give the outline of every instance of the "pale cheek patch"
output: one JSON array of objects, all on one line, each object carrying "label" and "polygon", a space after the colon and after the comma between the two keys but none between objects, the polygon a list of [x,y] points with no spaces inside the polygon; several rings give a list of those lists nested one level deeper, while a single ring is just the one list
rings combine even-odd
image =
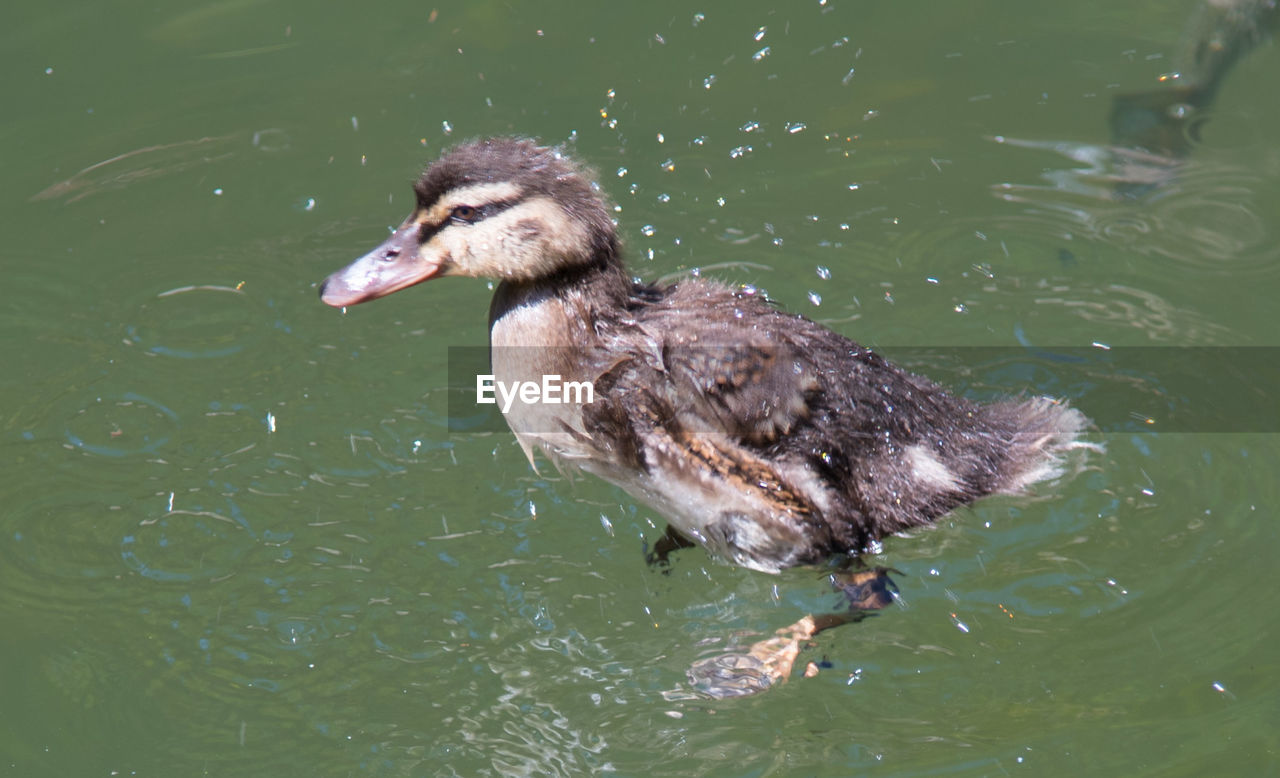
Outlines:
[{"label": "pale cheek patch", "polygon": [[428,245],[439,245],[439,252],[452,254],[455,267],[452,274],[479,277],[506,279],[530,279],[547,275],[566,265],[566,259],[583,256],[586,237],[582,226],[571,220],[561,207],[548,198],[540,197],[520,203],[494,216],[471,225],[449,226],[439,232]]}]

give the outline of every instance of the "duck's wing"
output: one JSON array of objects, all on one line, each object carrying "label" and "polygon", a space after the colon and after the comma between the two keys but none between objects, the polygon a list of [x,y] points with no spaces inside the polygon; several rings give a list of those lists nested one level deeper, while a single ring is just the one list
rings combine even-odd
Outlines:
[{"label": "duck's wing", "polygon": [[766,447],[788,433],[810,413],[810,403],[819,383],[812,361],[805,356],[806,330],[817,326],[801,318],[783,314],[761,300],[709,282],[693,282],[661,290],[635,309],[634,316],[603,334],[595,384],[598,396],[606,398],[605,406],[588,410],[615,418],[616,423],[629,427],[637,416],[654,415],[653,423],[679,426],[691,433],[712,433],[755,448]]},{"label": "duck's wing", "polygon": [[723,433],[735,440],[758,446],[769,446],[810,415],[810,403],[819,386],[813,367],[793,344],[784,339],[763,337],[766,333],[751,331],[747,338],[736,342],[715,338],[723,333],[712,327],[704,328],[697,339],[691,339],[689,329],[674,334],[665,341],[662,358],[668,380],[670,403],[687,425],[699,431]]},{"label": "duck's wing", "polygon": [[664,290],[662,296],[646,301],[626,324],[610,330],[604,337],[594,384],[603,402],[584,410],[589,426],[600,432],[648,424],[677,425],[691,433],[711,433],[755,450],[769,449],[818,412],[857,434],[865,427],[879,424],[880,411],[913,391],[913,378],[864,348],[804,318],[780,312],[761,299],[709,282],[695,282]]},{"label": "duck's wing", "polygon": [[[946,418],[956,407],[937,408],[939,389],[926,379],[908,373],[864,347],[801,316],[780,312],[758,298],[745,298],[726,288],[717,296],[712,289],[690,297],[653,312],[644,323],[652,341],[649,376],[629,376],[649,387],[661,387],[667,403],[689,427],[723,434],[753,449],[769,448],[786,440],[796,428],[819,426],[832,444],[859,449],[859,440],[889,435],[898,440],[911,440],[930,419]],[[942,404],[956,402],[942,394]]]}]

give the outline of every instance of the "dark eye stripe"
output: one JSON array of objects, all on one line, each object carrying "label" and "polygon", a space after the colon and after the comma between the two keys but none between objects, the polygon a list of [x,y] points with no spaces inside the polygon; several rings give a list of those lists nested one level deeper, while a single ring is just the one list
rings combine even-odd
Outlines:
[{"label": "dark eye stripe", "polygon": [[[419,243],[425,243],[447,226],[454,224],[465,226],[473,224],[502,212],[516,205],[520,200],[514,199],[490,202],[477,206],[461,205],[454,208],[444,222],[435,225],[429,224],[421,224],[419,231]],[[465,218],[457,212],[465,207],[471,209],[470,218]]]}]

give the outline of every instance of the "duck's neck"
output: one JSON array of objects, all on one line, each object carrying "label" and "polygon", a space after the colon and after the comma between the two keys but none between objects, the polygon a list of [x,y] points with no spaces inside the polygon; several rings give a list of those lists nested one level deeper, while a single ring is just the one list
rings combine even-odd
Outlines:
[{"label": "duck's neck", "polygon": [[[599,340],[600,321],[616,317],[628,298],[631,283],[621,263],[615,259],[531,281],[503,281],[496,290],[490,313],[491,370],[497,380],[510,387],[517,382],[544,382],[551,375],[565,381],[589,381],[594,376],[592,355]],[[560,430],[575,417],[569,406],[533,404],[503,410],[508,422],[528,454],[532,434]]]},{"label": "duck's neck", "polygon": [[624,305],[631,291],[632,282],[620,258],[614,253],[600,254],[593,263],[565,269],[553,274],[530,280],[507,280],[500,283],[495,292],[490,309],[491,336],[504,319],[525,318],[535,310],[545,311],[546,315],[568,317],[562,329],[552,321],[545,322],[542,335],[553,336],[545,330],[554,326],[567,336],[577,335],[571,331],[583,325],[590,329],[602,312],[616,309]]}]

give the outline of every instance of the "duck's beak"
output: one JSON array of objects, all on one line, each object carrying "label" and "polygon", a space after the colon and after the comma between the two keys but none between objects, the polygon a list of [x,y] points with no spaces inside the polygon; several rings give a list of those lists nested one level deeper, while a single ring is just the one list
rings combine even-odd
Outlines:
[{"label": "duck's beak", "polygon": [[323,302],[333,307],[342,307],[377,298],[433,278],[440,273],[443,262],[434,252],[423,251],[424,247],[419,241],[420,225],[411,217],[395,231],[388,239],[376,248],[327,278],[320,286],[320,297]]}]

